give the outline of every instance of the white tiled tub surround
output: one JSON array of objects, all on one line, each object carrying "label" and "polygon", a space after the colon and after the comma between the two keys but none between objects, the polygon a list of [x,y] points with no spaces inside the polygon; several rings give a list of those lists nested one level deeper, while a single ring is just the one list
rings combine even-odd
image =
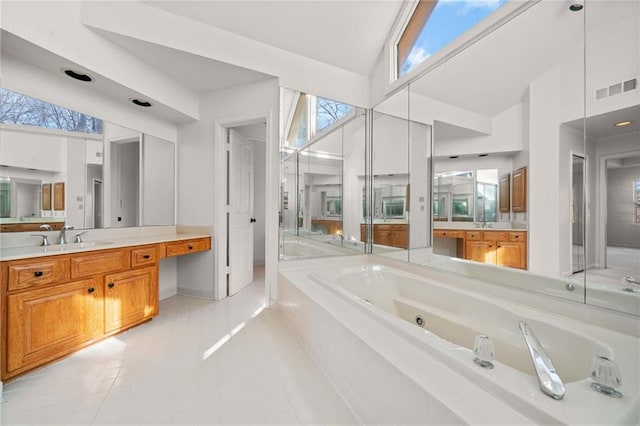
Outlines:
[{"label": "white tiled tub surround", "polygon": [[[561,423],[638,424],[640,408],[638,391],[640,343],[637,318],[536,294],[501,287],[458,275],[414,266],[377,256],[357,256],[331,260],[331,271],[327,271],[327,258],[280,264],[280,304],[283,314],[311,354],[365,423],[482,423],[486,424]],[[451,297],[474,297],[480,303],[493,301],[527,320],[544,345],[549,334],[543,325],[555,328],[559,335],[568,333],[596,343],[586,350],[610,348],[621,369],[624,397],[618,400],[601,395],[591,390],[588,370],[582,375],[574,373],[573,381],[567,383],[567,394],[563,400],[556,401],[542,394],[535,378],[498,362],[494,370],[483,370],[473,365],[471,350],[450,343],[363,301],[324,281],[339,277],[358,268],[370,268],[374,265],[395,270],[398,274],[420,278],[426,287],[435,285],[443,292],[442,282],[459,288],[451,293]],[[471,322],[484,319],[471,312],[462,301],[460,312],[468,314]],[[566,350],[571,356],[577,348],[567,346]],[[488,304],[483,316],[492,313]],[[580,354],[583,361],[593,354]],[[518,329],[517,322],[506,327]]]}]

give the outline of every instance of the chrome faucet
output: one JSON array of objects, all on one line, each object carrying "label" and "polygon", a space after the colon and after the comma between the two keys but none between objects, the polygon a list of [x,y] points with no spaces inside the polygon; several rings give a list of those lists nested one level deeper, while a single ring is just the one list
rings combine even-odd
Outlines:
[{"label": "chrome faucet", "polygon": [[557,400],[563,399],[565,392],[565,387],[562,381],[545,350],[529,326],[524,321],[519,321],[519,327],[522,332],[525,341],[535,369],[539,386],[543,393]]},{"label": "chrome faucet", "polygon": [[60,229],[59,242],[59,244],[66,244],[67,242],[66,234],[66,230],[71,230],[75,228],[73,226],[65,225]]},{"label": "chrome faucet", "polygon": [[41,224],[39,228],[44,231],[52,231],[52,227],[50,225],[46,224]]},{"label": "chrome faucet", "polygon": [[87,232],[86,230],[75,234],[75,243],[81,243],[83,242],[82,237],[82,235],[86,234]]},{"label": "chrome faucet", "polygon": [[625,276],[623,279],[625,286],[622,291],[630,292],[634,292],[639,291],[634,288],[634,285],[640,285],[640,281],[634,279],[633,277],[629,276]]},{"label": "chrome faucet", "polygon": [[48,236],[44,234],[31,234],[31,236],[38,237],[42,237],[42,246],[46,246],[50,245],[48,238]]}]

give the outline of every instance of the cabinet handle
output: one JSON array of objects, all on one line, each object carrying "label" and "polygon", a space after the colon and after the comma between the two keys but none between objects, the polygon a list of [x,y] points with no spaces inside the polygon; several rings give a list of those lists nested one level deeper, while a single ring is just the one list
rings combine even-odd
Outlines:
[{"label": "cabinet handle", "polygon": [[90,287],[89,289],[88,287],[88,293],[92,293],[96,290],[95,289],[94,287]]},{"label": "cabinet handle", "polygon": [[193,246],[189,245],[188,248],[190,250],[194,249],[193,248]]},{"label": "cabinet handle", "polygon": [[143,258],[145,259],[149,259],[150,257],[150,255],[144,255]]},{"label": "cabinet handle", "polygon": [[43,276],[43,272],[41,271],[35,271],[34,274],[35,277],[39,277]]},{"label": "cabinet handle", "polygon": [[116,285],[112,282],[110,283],[108,283],[108,287],[111,288],[112,288]]}]

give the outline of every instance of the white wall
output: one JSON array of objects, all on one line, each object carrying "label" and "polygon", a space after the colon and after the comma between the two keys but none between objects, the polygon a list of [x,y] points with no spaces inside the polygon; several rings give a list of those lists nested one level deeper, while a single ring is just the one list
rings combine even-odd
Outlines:
[{"label": "white wall", "polygon": [[[226,235],[215,232],[215,225],[223,222],[225,217],[217,217],[216,207],[225,204],[224,192],[217,193],[216,185],[220,183],[216,172],[223,173],[217,166],[215,155],[215,145],[224,143],[215,132],[217,122],[228,120],[238,120],[238,123],[229,123],[229,127],[242,124],[243,119],[251,121],[257,118],[267,117],[267,139],[277,146],[266,146],[267,158],[277,152],[278,132],[279,87],[276,79],[208,93],[201,97],[201,118],[198,122],[180,125],[178,129],[178,223],[199,226],[214,226],[214,246],[225,241]],[[212,251],[195,255],[181,257],[178,261],[178,293],[218,299],[224,295],[217,294],[214,285],[215,264],[222,264],[217,257],[220,253],[214,247]],[[266,251],[268,264],[270,255],[276,255],[275,259],[277,263],[277,222],[266,224],[266,244],[273,243]],[[277,177],[273,181],[268,175],[265,180],[268,186],[266,195],[267,205],[270,196],[277,207]],[[277,159],[274,168],[277,176]]]},{"label": "white wall", "polygon": [[[98,108],[94,91],[78,89],[78,84],[65,77],[60,73],[51,75],[76,86],[73,93],[94,93],[94,101],[80,96],[66,96],[66,103],[61,105],[111,121],[138,128],[147,133],[170,140],[175,140],[175,127],[156,119],[149,119],[149,114],[141,113],[139,109],[128,101],[127,93],[153,99],[165,104],[189,117],[197,119],[198,107],[197,96],[154,68],[91,29],[82,20],[85,2],[2,2],[2,25],[4,29],[34,44],[66,58],[70,61],[107,79],[113,80],[126,89],[113,98],[105,98],[105,105]],[[111,13],[104,13],[103,18],[109,18],[116,14],[116,20],[122,20],[126,14],[124,3],[119,3],[117,7],[107,6]],[[146,125],[156,126],[173,134],[156,134]],[[145,22],[151,26],[145,16],[130,16],[138,22]],[[41,93],[42,96],[52,97],[62,93],[54,89],[51,93]],[[37,93],[37,84],[31,89],[31,93]],[[98,109],[106,115],[93,113]],[[163,31],[169,27],[163,26]],[[79,109],[80,104],[85,108]],[[65,96],[59,96],[64,100]]]},{"label": "white wall", "polygon": [[174,225],[175,187],[175,170],[170,166],[175,164],[175,144],[149,135],[143,135],[142,162],[142,220],[140,225],[144,226],[159,225]]},{"label": "white wall", "polygon": [[559,152],[560,86],[560,73],[557,67],[530,84],[529,97],[530,104],[529,141],[529,166],[527,180],[529,195],[527,206],[529,222],[529,237],[528,265],[531,272],[551,276],[558,276],[560,272],[559,254],[560,242],[559,204],[561,195],[559,188]]},{"label": "white wall", "polygon": [[67,138],[66,142],[67,148],[66,176],[65,183],[65,204],[66,224],[78,228],[85,228],[85,183],[86,179],[85,154],[85,139]]}]

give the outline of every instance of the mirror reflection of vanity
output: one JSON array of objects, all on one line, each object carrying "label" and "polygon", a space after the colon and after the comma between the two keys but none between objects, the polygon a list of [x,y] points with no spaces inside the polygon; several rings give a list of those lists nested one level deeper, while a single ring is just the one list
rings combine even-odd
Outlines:
[{"label": "mirror reflection of vanity", "polygon": [[[350,255],[363,253],[365,245],[358,239],[363,213],[362,195],[365,171],[364,154],[364,112],[360,109],[333,101],[282,88],[281,101],[283,135],[287,135],[281,143],[280,188],[280,259],[285,260],[314,257]],[[323,117],[317,112],[322,110],[323,103],[331,105],[330,111],[342,111],[342,113]],[[313,114],[317,114],[316,119],[309,119]]]},{"label": "mirror reflection of vanity", "polygon": [[46,224],[56,231],[66,224],[77,229],[110,228],[149,225],[174,225],[175,174],[174,169],[175,147],[173,143],[105,122],[100,125],[100,133],[85,133],[12,124],[2,124],[0,128],[1,188],[2,232],[43,231]]},{"label": "mirror reflection of vanity", "polygon": [[[589,2],[586,17],[557,2],[538,2],[440,63],[423,66],[423,75],[408,83],[408,94],[401,89],[375,108],[388,113],[390,105],[396,105],[393,114],[407,122],[420,122],[433,126],[433,257],[409,250],[408,261],[473,276],[487,276],[503,284],[640,315],[640,287],[632,283],[640,274],[640,228],[634,214],[634,185],[640,173],[638,150],[640,114],[640,40],[636,37],[640,19],[640,8],[637,2]],[[512,251],[512,259],[524,259],[522,276],[510,274],[506,268],[493,268],[457,258],[493,263],[499,253],[488,250],[493,241],[493,249]],[[496,219],[492,221],[494,190],[482,201],[478,170],[498,169]],[[475,180],[474,196],[464,190],[463,179]],[[412,148],[412,141],[403,136],[403,145]],[[477,208],[484,200],[485,215]],[[410,153],[407,163],[414,161]],[[486,209],[490,197],[492,206]]]},{"label": "mirror reflection of vanity", "polygon": [[[639,86],[640,42],[635,35],[640,22],[640,6],[635,2],[590,2],[587,17],[559,2],[539,2],[512,6],[514,13],[489,32],[442,61],[422,64],[421,75],[410,80],[373,108],[369,115],[371,134],[371,158],[362,150],[349,161],[372,164],[369,173],[363,165],[353,177],[344,172],[342,185],[343,225],[352,221],[349,206],[358,203],[360,240],[370,245],[370,252],[421,265],[486,279],[509,286],[640,315],[640,260],[640,229],[638,216],[640,92]],[[376,227],[393,225],[406,229],[406,244],[394,245],[388,235],[376,237]],[[384,188],[405,188],[404,212],[400,213],[400,198],[388,192],[390,203],[385,204]],[[296,198],[289,189],[288,206]]]}]

